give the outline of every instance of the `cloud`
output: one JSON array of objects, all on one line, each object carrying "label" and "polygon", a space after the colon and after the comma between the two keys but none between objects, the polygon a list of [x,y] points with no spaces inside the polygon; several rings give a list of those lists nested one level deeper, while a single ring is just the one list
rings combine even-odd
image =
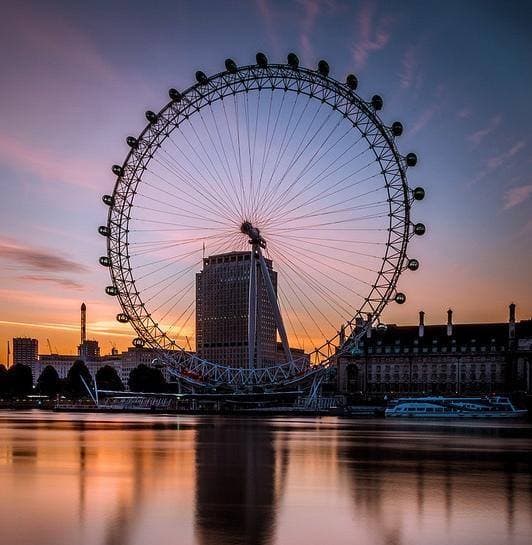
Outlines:
[{"label": "cloud", "polygon": [[390,39],[390,28],[394,20],[389,16],[375,17],[375,13],[376,3],[366,0],[360,6],[357,18],[357,32],[358,40],[353,47],[353,56],[357,70],[363,68],[365,65],[370,53],[381,50],[386,47]]},{"label": "cloud", "polygon": [[[75,323],[62,323],[40,322],[34,322],[12,321],[0,320],[0,325],[11,326],[18,326],[36,328],[56,330],[79,333],[79,324]],[[131,338],[133,334],[130,332],[124,333],[124,327],[112,321],[93,322],[87,329],[87,333],[109,336],[115,336]]]},{"label": "cloud", "polygon": [[414,135],[420,131],[428,125],[433,118],[442,108],[442,104],[445,88],[440,83],[435,91],[434,101],[425,108],[414,122],[412,126],[409,130],[409,134]]},{"label": "cloud", "polygon": [[82,161],[59,155],[42,147],[20,141],[9,135],[0,133],[0,162],[16,171],[25,171],[33,174],[43,180],[62,183],[94,190],[99,188],[95,181],[104,176],[103,171],[96,170],[92,163]]},{"label": "cloud", "polygon": [[467,139],[475,145],[479,145],[483,139],[495,131],[502,121],[502,117],[499,113],[490,119],[485,127],[482,128],[467,136]]},{"label": "cloud", "polygon": [[[47,61],[52,59],[54,63],[59,63],[69,65],[80,71],[89,72],[97,79],[118,82],[120,77],[116,70],[108,63],[94,42],[62,14],[52,9],[48,5],[36,3],[30,6],[20,2],[11,4],[4,14],[4,22],[9,25],[9,32],[17,36],[18,47],[26,45],[34,51],[38,57]],[[69,44],[67,48],[64,44]]]},{"label": "cloud", "polygon": [[503,209],[506,210],[512,208],[521,204],[527,200],[532,194],[532,184],[528,184],[530,185],[525,185],[511,188],[505,192],[503,197],[504,203]]},{"label": "cloud", "polygon": [[526,142],[522,140],[515,143],[505,151],[487,158],[484,162],[485,166],[468,184],[470,186],[476,184],[504,164],[526,146]]},{"label": "cloud", "polygon": [[489,157],[487,160],[487,167],[493,170],[497,168],[505,163],[509,159],[516,155],[519,151],[525,147],[525,141],[517,141],[512,147],[505,151],[497,155]]},{"label": "cloud", "polygon": [[18,266],[22,265],[32,270],[50,272],[61,272],[82,273],[89,272],[86,266],[59,255],[56,251],[41,249],[21,244],[17,242],[7,239],[0,239],[0,259],[8,261]]},{"label": "cloud", "polygon": [[311,43],[315,30],[316,23],[319,14],[323,12],[336,13],[344,8],[334,0],[298,0],[298,3],[301,7],[303,11],[301,21],[300,44],[303,56],[308,64],[314,61],[314,53]]},{"label": "cloud", "polygon": [[419,47],[415,46],[408,46],[401,60],[401,71],[399,75],[401,89],[410,89],[414,84],[419,82],[419,77],[418,72],[420,63],[419,60]]},{"label": "cloud", "polygon": [[28,275],[30,274],[17,277],[18,279],[26,281],[42,283],[50,283],[55,284],[68,289],[83,290],[83,284],[74,281],[67,278],[37,275]]},{"label": "cloud", "polygon": [[456,114],[459,119],[468,119],[470,118],[472,114],[471,109],[467,107],[463,107],[462,109],[457,112],[457,114]]},{"label": "cloud", "polygon": [[320,4],[318,0],[299,0],[299,4],[303,6],[303,10],[302,27],[300,35],[300,43],[304,57],[310,62],[314,56],[311,44],[311,36],[314,30],[315,22],[320,10]]},{"label": "cloud", "polygon": [[279,54],[279,45],[280,41],[276,31],[275,14],[269,0],[256,0],[257,7],[261,17],[261,20],[264,21],[266,34],[269,42],[277,57]]},{"label": "cloud", "polygon": [[423,129],[432,119],[440,109],[440,104],[433,104],[421,112],[420,116],[417,119],[413,124],[409,131],[409,134],[414,135]]}]

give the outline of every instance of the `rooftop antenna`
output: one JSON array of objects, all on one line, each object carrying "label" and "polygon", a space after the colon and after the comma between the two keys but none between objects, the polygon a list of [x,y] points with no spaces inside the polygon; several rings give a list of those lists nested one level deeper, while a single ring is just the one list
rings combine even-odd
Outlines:
[{"label": "rooftop antenna", "polygon": [[11,352],[10,347],[10,342],[8,339],[7,344],[7,368],[11,367],[10,366],[10,356]]}]

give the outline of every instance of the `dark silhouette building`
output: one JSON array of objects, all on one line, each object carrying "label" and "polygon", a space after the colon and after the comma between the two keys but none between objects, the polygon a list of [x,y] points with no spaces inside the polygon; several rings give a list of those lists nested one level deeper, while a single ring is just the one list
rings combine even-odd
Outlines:
[{"label": "dark silhouette building", "polygon": [[38,340],[33,338],[17,337],[13,339],[13,365],[22,364],[32,366],[38,359]]},{"label": "dark silhouette building", "polygon": [[532,348],[532,320],[515,321],[515,305],[511,304],[508,323],[466,324],[453,324],[452,310],[448,310],[447,323],[440,325],[425,325],[422,311],[418,326],[400,326],[394,325],[368,330],[351,354],[338,358],[338,387],[340,392],[346,394],[383,394],[387,393],[438,394],[457,394],[503,392],[528,392],[532,391],[531,376]]},{"label": "dark silhouette building", "polygon": [[[234,367],[248,367],[248,319],[250,252],[233,252],[210,256],[203,260],[203,270],[196,275],[196,345],[197,355],[201,358]],[[260,270],[257,265],[257,291],[258,295],[256,337],[256,352],[255,367],[263,367],[275,364],[277,360],[276,327],[274,314]],[[273,269],[271,260],[265,259],[275,291],[277,289],[277,274]]]}]

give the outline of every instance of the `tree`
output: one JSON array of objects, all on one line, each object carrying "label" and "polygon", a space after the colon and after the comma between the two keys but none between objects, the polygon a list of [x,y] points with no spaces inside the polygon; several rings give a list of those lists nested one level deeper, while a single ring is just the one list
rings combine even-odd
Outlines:
[{"label": "tree", "polygon": [[16,364],[8,369],[8,389],[11,396],[18,397],[22,397],[33,392],[33,378],[31,369],[28,365],[20,364]]},{"label": "tree", "polygon": [[8,396],[9,392],[9,383],[8,372],[6,368],[3,364],[0,364],[0,398],[3,398]]},{"label": "tree", "polygon": [[52,397],[61,391],[61,381],[55,368],[51,365],[47,365],[43,370],[40,375],[37,381],[37,389],[40,394],[45,395]]},{"label": "tree", "polygon": [[86,388],[81,379],[82,378],[89,387],[93,388],[93,381],[89,371],[85,363],[81,360],[76,360],[68,372],[65,385],[66,391],[71,397],[76,398],[86,397],[89,395]]},{"label": "tree", "polygon": [[99,389],[121,391],[125,389],[123,384],[115,368],[109,365],[104,365],[103,367],[99,368],[96,374],[96,382]]},{"label": "tree", "polygon": [[167,384],[160,370],[143,364],[140,364],[130,372],[129,383],[129,390],[137,392],[158,393],[166,391]]}]

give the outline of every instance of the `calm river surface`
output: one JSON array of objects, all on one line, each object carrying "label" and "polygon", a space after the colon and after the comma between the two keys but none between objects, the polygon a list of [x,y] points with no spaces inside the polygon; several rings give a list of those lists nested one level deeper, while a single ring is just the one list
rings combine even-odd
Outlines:
[{"label": "calm river surface", "polygon": [[293,418],[243,419],[215,417],[111,415],[0,411],[0,545],[152,545],[189,544],[216,545],[232,544],[325,545],[361,544],[477,545],[528,544],[532,533],[532,425],[525,423],[437,423],[325,418],[309,419]]}]

